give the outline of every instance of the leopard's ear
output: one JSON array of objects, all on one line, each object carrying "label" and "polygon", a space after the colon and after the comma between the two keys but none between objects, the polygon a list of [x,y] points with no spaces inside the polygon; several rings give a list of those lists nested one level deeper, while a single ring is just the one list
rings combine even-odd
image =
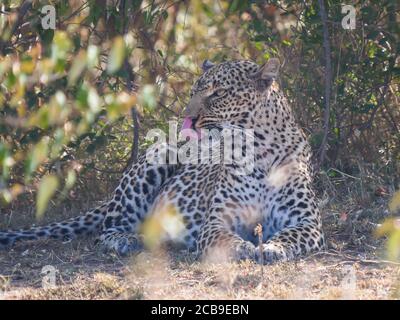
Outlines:
[{"label": "leopard's ear", "polygon": [[265,64],[260,67],[253,77],[256,82],[257,86],[258,89],[263,90],[270,86],[273,81],[277,79],[279,73],[280,63],[279,59],[275,58],[270,58]]},{"label": "leopard's ear", "polygon": [[202,69],[204,73],[205,72],[212,68],[215,64],[208,60],[205,60],[202,65]]},{"label": "leopard's ear", "polygon": [[269,79],[276,79],[279,73],[280,63],[279,59],[275,58],[270,58],[267,63],[260,67],[259,73],[260,71],[260,76],[261,78],[266,80]]}]

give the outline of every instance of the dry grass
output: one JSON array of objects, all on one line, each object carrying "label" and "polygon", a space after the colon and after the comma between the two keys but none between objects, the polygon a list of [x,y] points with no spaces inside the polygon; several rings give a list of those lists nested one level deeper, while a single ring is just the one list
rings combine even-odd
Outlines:
[{"label": "dry grass", "polygon": [[[1,279],[0,286],[4,291],[3,298],[8,299],[387,299],[399,297],[399,290],[396,286],[400,276],[400,269],[398,265],[378,262],[359,255],[330,252],[315,254],[305,259],[263,267],[263,274],[260,266],[249,262],[240,263],[206,264],[195,262],[190,255],[181,253],[162,253],[154,254],[145,252],[134,257],[121,259],[115,256],[104,255],[86,246],[86,242],[81,241],[57,247],[44,243],[32,249],[19,248],[0,256]],[[53,265],[57,271],[55,288],[42,288],[42,268],[46,265]]]},{"label": "dry grass", "polygon": [[[384,240],[377,240],[372,236],[377,224],[388,216],[387,202],[390,197],[391,187],[387,187],[388,193],[375,194],[374,189],[379,187],[380,181],[375,179],[376,185],[358,180],[351,182],[342,179],[321,180],[323,216],[329,245],[328,252],[315,254],[301,260],[262,267],[249,262],[238,263],[199,263],[188,253],[172,251],[154,253],[144,252],[134,257],[125,258],[101,253],[92,245],[93,239],[83,239],[64,244],[51,241],[44,241],[33,244],[20,244],[8,252],[0,252],[0,297],[6,299],[391,299],[400,297],[400,265],[384,261]],[[42,268],[48,264],[56,268],[56,288],[42,288]],[[27,225],[32,220],[27,214],[24,219],[12,225]],[[338,191],[344,184],[348,190]]]}]

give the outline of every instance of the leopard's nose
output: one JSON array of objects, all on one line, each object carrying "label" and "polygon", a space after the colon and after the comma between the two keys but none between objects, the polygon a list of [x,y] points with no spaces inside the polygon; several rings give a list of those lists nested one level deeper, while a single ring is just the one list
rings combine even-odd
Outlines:
[{"label": "leopard's nose", "polygon": [[184,112],[185,117],[197,118],[201,109],[203,101],[202,97],[198,94],[194,94],[196,95],[193,95],[188,104]]}]

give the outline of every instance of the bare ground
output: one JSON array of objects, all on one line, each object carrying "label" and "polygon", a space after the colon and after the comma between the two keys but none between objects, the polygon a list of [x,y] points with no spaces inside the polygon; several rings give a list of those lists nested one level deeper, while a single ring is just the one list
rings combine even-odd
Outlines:
[{"label": "bare ground", "polygon": [[[355,196],[354,189],[339,193],[329,189],[329,185],[323,186],[328,192],[321,197],[324,225],[328,240],[328,250],[296,261],[280,263],[262,267],[251,262],[233,263],[199,263],[189,253],[174,251],[144,252],[132,257],[122,258],[115,255],[103,254],[93,244],[93,239],[83,239],[64,244],[51,241],[42,241],[38,243],[26,243],[18,245],[10,251],[0,251],[0,299],[396,299],[400,298],[400,263],[385,261],[385,239],[374,239],[373,234],[376,226],[388,216],[387,204],[390,194],[367,199]],[[17,215],[9,212],[0,224],[0,229],[30,225],[34,220],[34,214]],[[77,208],[70,207],[55,215],[49,214],[43,222],[58,220],[73,215]],[[55,288],[47,281],[54,270]],[[46,277],[46,271],[51,270]],[[74,204],[78,207],[83,204]]]},{"label": "bare ground", "polygon": [[[93,244],[93,239],[84,239],[65,244],[44,241],[34,244],[22,244],[7,252],[0,252],[0,298],[5,299],[393,299],[400,298],[400,264],[381,259],[375,254],[381,252],[380,248],[366,250],[332,249],[333,246],[340,247],[339,240],[330,239],[330,249],[292,262],[285,262],[262,267],[251,262],[233,263],[214,263],[198,262],[189,253],[174,251],[143,252],[135,256],[123,258],[115,255],[101,253]],[[53,283],[45,281],[52,275],[45,273],[54,270],[55,287],[51,287]]]},{"label": "bare ground", "polygon": [[[185,253],[154,253],[144,252],[134,257],[124,258],[100,253],[85,241],[76,241],[70,244],[60,245],[41,243],[34,247],[22,246],[0,255],[0,286],[4,299],[235,299],[390,299],[399,297],[398,281],[400,277],[400,269],[397,264],[380,261],[374,257],[357,254],[353,252],[337,252],[333,250],[312,255],[304,259],[262,267],[249,262],[212,264],[196,262],[191,256]],[[43,288],[46,266],[54,267],[56,284],[54,288],[48,284]]]}]

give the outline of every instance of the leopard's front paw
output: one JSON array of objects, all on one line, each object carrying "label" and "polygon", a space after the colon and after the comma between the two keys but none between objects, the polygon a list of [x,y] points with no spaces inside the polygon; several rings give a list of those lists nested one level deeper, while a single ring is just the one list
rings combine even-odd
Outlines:
[{"label": "leopard's front paw", "polygon": [[270,243],[265,243],[267,244],[262,244],[261,250],[260,251],[260,246],[257,247],[255,251],[255,261],[260,264],[269,264],[280,261],[287,261],[291,259],[292,258],[291,256],[284,247],[276,244]]},{"label": "leopard's front paw", "polygon": [[234,257],[236,261],[247,260],[254,260],[255,258],[255,254],[256,248],[253,243],[252,243],[248,241],[243,241],[238,244],[234,249]]},{"label": "leopard's front paw", "polygon": [[125,234],[115,233],[113,234],[109,234],[103,237],[100,237],[100,241],[101,247],[103,251],[108,252],[113,251],[122,256],[124,256],[143,250],[143,244],[142,240],[139,236],[130,234]]},{"label": "leopard's front paw", "polygon": [[140,238],[136,236],[132,235],[130,235],[119,239],[115,247],[115,251],[122,256],[125,256],[142,250],[143,248],[143,244]]}]

